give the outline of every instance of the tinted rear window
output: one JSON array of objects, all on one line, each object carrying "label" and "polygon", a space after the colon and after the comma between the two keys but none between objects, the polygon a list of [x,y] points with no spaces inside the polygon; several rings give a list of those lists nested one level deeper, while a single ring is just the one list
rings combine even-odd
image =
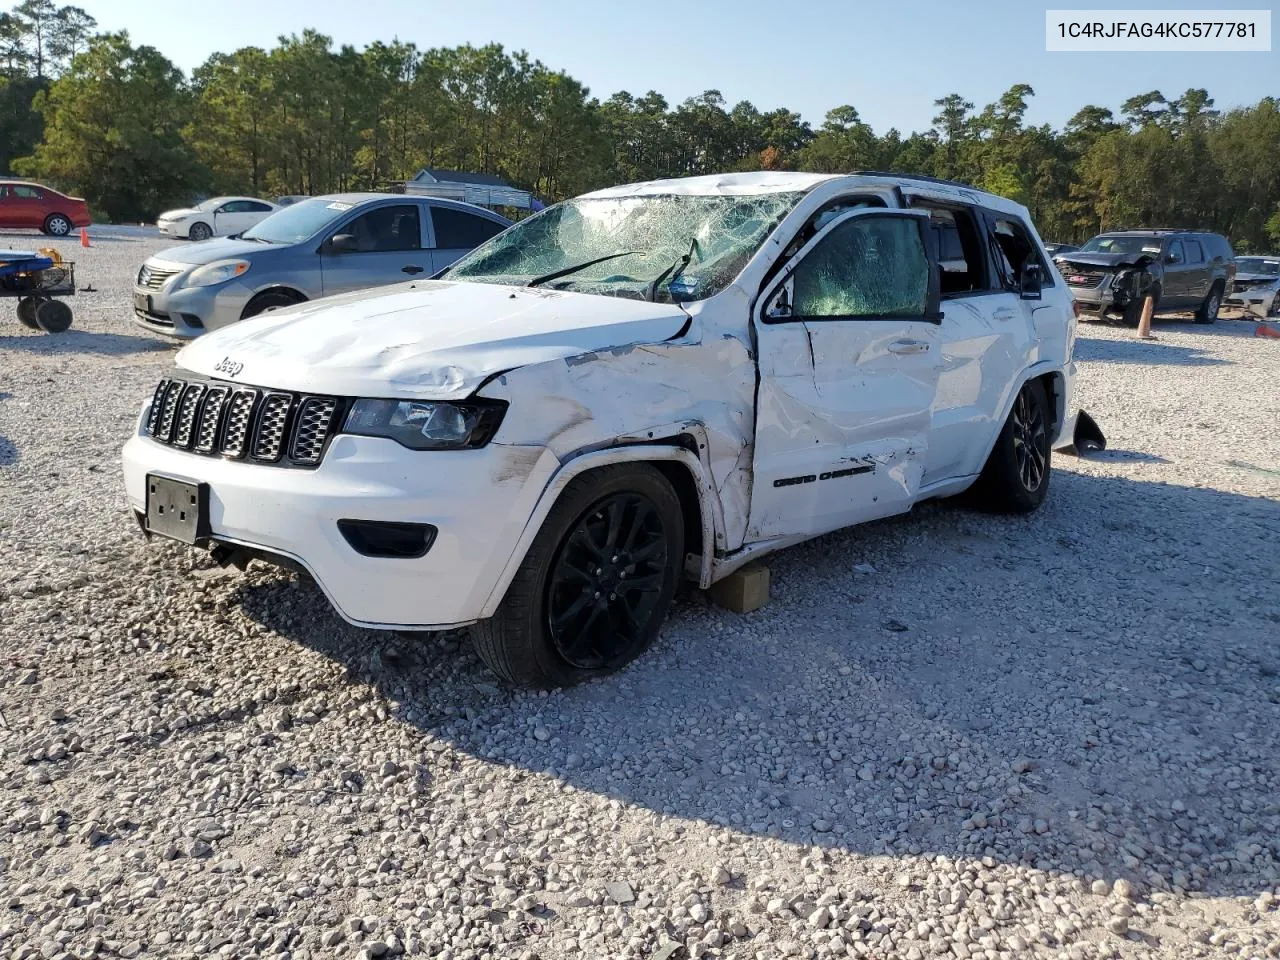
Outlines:
[{"label": "tinted rear window", "polygon": [[442,249],[469,249],[477,246],[499,233],[506,227],[501,223],[451,208],[432,206],[431,213],[435,231],[436,247]]}]

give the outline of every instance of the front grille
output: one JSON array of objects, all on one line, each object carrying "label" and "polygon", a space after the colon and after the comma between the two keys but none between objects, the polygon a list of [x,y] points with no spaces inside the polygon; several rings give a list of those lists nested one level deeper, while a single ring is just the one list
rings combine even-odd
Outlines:
[{"label": "front grille", "polygon": [[176,269],[168,270],[145,264],[140,269],[137,279],[138,286],[153,290],[159,290],[168,279],[176,275],[180,271]]},{"label": "front grille", "polygon": [[1066,262],[1060,269],[1065,278],[1068,285],[1083,288],[1091,288],[1099,286],[1107,275],[1109,271],[1080,267]]},{"label": "front grille", "polygon": [[1234,281],[1233,292],[1240,293],[1247,292],[1256,288],[1267,286],[1275,281],[1272,280],[1261,279],[1259,280],[1238,280]]},{"label": "front grille", "polygon": [[165,378],[155,387],[145,430],[155,441],[200,453],[282,466],[313,468],[320,463],[328,443],[339,427],[347,405],[342,398],[301,394],[192,379]]}]

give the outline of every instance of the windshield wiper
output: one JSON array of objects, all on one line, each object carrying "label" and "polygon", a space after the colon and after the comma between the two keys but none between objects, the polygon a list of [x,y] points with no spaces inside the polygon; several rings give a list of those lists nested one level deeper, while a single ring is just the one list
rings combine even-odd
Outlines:
[{"label": "windshield wiper", "polygon": [[691,242],[687,252],[669,266],[651,282],[647,290],[646,299],[655,303],[659,285],[675,272],[682,272],[688,265],[697,247],[697,240],[695,236]]},{"label": "windshield wiper", "polygon": [[599,257],[540,276],[535,277],[526,283],[525,287],[533,287],[566,276],[602,262],[623,257],[637,254],[637,251],[624,251]]}]

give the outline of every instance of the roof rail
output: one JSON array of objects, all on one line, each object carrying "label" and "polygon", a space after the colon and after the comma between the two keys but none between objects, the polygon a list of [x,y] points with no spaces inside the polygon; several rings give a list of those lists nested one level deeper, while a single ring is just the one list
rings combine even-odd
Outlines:
[{"label": "roof rail", "polygon": [[851,175],[872,176],[894,178],[919,181],[959,187],[974,190],[979,189],[968,183],[960,181],[934,177],[925,175],[875,170],[856,170],[851,172]]}]

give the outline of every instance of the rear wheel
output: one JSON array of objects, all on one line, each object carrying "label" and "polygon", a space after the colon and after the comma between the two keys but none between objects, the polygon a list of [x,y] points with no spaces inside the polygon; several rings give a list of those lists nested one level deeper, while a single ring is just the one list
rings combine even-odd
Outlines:
[{"label": "rear wheel", "polygon": [[209,239],[212,235],[212,230],[209,225],[203,222],[195,222],[189,229],[188,238],[193,241],[201,241]]},{"label": "rear wheel", "polygon": [[46,218],[43,226],[43,230],[46,234],[59,237],[66,236],[71,232],[72,228],[71,221],[66,216],[59,214],[52,214]]},{"label": "rear wheel", "polygon": [[264,291],[251,299],[242,312],[241,319],[245,319],[262,313],[270,309],[289,306],[304,302],[306,298],[293,291],[280,289]]},{"label": "rear wheel", "polygon": [[543,688],[566,685],[611,672],[634,659],[652,643],[670,607],[679,580],[685,547],[681,506],[672,486],[658,470],[647,464],[606,466],[578,477],[567,486],[542,525],[494,617],[472,627],[473,642],[481,659],[504,680],[521,686]]},{"label": "rear wheel", "polygon": [[1010,414],[999,435],[973,491],[978,505],[993,512],[1024,513],[1033,511],[1043,502],[1049,487],[1052,451],[1050,431],[1051,415],[1044,387],[1039,381],[1033,380],[1024,384],[1019,391]]},{"label": "rear wheel", "polygon": [[67,304],[59,300],[44,300],[37,305],[35,313],[36,322],[41,329],[48,333],[62,333],[72,325],[72,310]]},{"label": "rear wheel", "polygon": [[31,329],[39,329],[36,317],[36,311],[41,301],[38,297],[24,297],[19,300],[17,306],[17,317],[21,324]]},{"label": "rear wheel", "polygon": [[1223,286],[1219,283],[1214,283],[1205,299],[1198,309],[1195,316],[1195,322],[1199,324],[1211,324],[1216,322],[1221,304]]}]

